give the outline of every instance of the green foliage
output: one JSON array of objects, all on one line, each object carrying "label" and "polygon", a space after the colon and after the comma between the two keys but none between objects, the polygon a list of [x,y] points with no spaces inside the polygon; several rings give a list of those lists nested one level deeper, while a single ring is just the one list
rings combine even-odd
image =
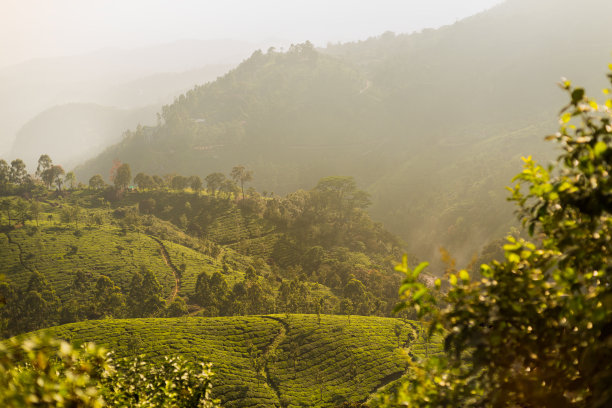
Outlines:
[{"label": "green foliage", "polygon": [[105,394],[106,403],[110,406],[128,406],[136,408],[163,408],[167,407],[186,408],[212,408],[218,406],[218,402],[211,398],[212,382],[213,373],[210,364],[192,362],[180,356],[166,357],[154,364],[140,358],[127,358],[119,359],[113,362],[114,373],[111,381],[105,381],[104,385],[106,389]]},{"label": "green foliage", "polygon": [[131,170],[129,164],[123,163],[118,167],[113,175],[112,179],[116,189],[121,190],[125,189],[129,184],[132,178],[131,174]]},{"label": "green foliage", "polygon": [[556,167],[545,169],[527,157],[523,171],[515,178],[521,182],[512,189],[512,198],[519,206],[521,219],[532,234],[539,238],[536,244],[510,236],[505,247],[505,261],[481,266],[481,281],[473,281],[466,270],[450,275],[451,288],[443,299],[448,306],[436,309],[437,299],[416,282],[416,273],[405,268],[406,277],[401,289],[405,307],[416,307],[431,319],[430,333],[444,333],[445,355],[416,366],[396,396],[386,400],[387,404],[414,406],[529,406],[552,407],[606,407],[612,404],[612,350],[611,346],[612,308],[612,253],[612,192],[610,176],[612,169],[612,103],[609,99],[601,108],[579,88],[574,88],[566,80],[562,85],[570,97],[570,104],[562,110],[560,132],[548,138],[559,142],[563,150]]},{"label": "green foliage", "polygon": [[105,402],[100,390],[100,384],[106,372],[110,367],[104,349],[98,348],[91,344],[85,344],[82,349],[76,349],[67,342],[53,340],[47,337],[31,337],[26,339],[12,339],[0,345],[0,405],[7,407],[34,407],[49,406],[95,408],[104,406]]},{"label": "green foliage", "polygon": [[144,317],[154,315],[162,309],[165,303],[161,295],[162,291],[162,287],[154,274],[143,265],[140,272],[135,272],[129,287],[128,303],[129,313],[131,317]]},{"label": "green foliage", "polygon": [[232,168],[231,174],[230,174],[232,178],[236,183],[240,183],[241,188],[242,192],[242,197],[244,200],[244,183],[247,182],[252,181],[253,177],[253,171],[247,170],[244,166],[240,165]]},{"label": "green foliage", "polygon": [[123,358],[112,361],[105,349],[96,346],[92,343],[86,343],[79,349],[67,342],[55,340],[47,336],[31,336],[13,339],[0,344],[0,405],[8,407],[34,407],[49,406],[94,408],[106,406],[124,406],[148,408],[176,407],[193,408],[214,408],[218,402],[211,399],[211,381],[212,373],[210,364],[190,362],[180,357],[166,358],[152,366],[139,358]]},{"label": "green foliage", "polygon": [[92,176],[89,180],[89,187],[93,189],[98,190],[104,188],[106,185],[101,175],[97,174]]}]

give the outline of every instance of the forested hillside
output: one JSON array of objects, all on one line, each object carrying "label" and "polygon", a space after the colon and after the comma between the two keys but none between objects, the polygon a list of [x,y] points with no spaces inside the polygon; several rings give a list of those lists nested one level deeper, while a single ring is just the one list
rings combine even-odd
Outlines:
[{"label": "forested hillside", "polygon": [[[105,186],[100,176],[92,177],[89,188],[75,188],[74,178],[66,177],[65,190],[61,191],[63,170],[42,156],[41,178],[59,189],[48,193],[42,185],[26,177],[22,182],[3,181],[3,193],[18,193],[23,196],[7,196],[0,201],[1,215],[0,256],[3,260],[0,272],[6,277],[0,288],[7,306],[1,309],[3,335],[12,335],[56,324],[108,317],[152,317],[193,315],[218,316],[282,312],[293,313],[330,313],[389,316],[397,298],[396,289],[401,276],[391,269],[403,250],[399,239],[371,220],[365,211],[369,203],[368,194],[358,189],[351,177],[326,177],[309,191],[300,190],[285,197],[261,195],[251,188],[243,198],[240,187],[220,172],[207,176],[207,190],[203,192],[200,177],[172,176],[166,179],[141,173],[135,176],[138,192]],[[59,168],[61,172],[54,180],[47,175]],[[9,168],[14,174],[19,161],[14,160]],[[128,168],[125,163],[117,171]]]},{"label": "forested hillside", "polygon": [[[505,234],[513,224],[503,188],[517,170],[518,158],[528,153],[547,161],[554,155],[542,142],[541,135],[553,130],[552,114],[560,104],[561,96],[554,85],[563,74],[592,87],[600,87],[595,75],[605,69],[612,29],[604,16],[612,5],[602,0],[591,0],[583,4],[565,1],[552,8],[549,0],[528,9],[522,0],[513,0],[451,26],[409,35],[386,34],[363,42],[333,45],[319,51],[307,43],[295,46],[283,53],[273,50],[257,52],[217,82],[195,88],[163,109],[161,125],[132,132],[126,139],[75,170],[83,180],[96,173],[106,174],[114,158],[131,163],[137,171],[160,173],[207,174],[239,162],[247,164],[257,175],[254,186],[282,194],[314,184],[320,177],[331,174],[352,174],[372,195],[372,214],[405,239],[418,257],[437,258],[437,247],[444,246],[463,261],[479,251],[486,243]],[[575,47],[588,39],[589,47]]]}]

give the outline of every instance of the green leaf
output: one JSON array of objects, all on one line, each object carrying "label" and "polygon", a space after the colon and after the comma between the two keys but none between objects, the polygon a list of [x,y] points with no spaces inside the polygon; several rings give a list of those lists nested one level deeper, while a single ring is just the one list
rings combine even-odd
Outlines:
[{"label": "green leaf", "polygon": [[575,104],[581,101],[584,97],[585,93],[584,89],[580,88],[576,88],[571,94],[572,102],[573,103]]},{"label": "green leaf", "polygon": [[593,154],[594,152],[595,157],[600,157],[607,149],[607,144],[605,143],[606,142],[600,141],[596,143],[593,149]]},{"label": "green leaf", "polygon": [[428,262],[422,262],[413,270],[412,275],[415,280],[419,275],[429,264]]},{"label": "green leaf", "polygon": [[428,288],[424,287],[419,290],[413,295],[413,300],[416,301],[417,301],[424,295],[428,292]]}]

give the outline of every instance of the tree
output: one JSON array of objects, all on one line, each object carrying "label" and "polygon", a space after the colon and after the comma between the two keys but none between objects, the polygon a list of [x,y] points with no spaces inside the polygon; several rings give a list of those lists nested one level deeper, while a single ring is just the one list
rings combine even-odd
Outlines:
[{"label": "tree", "polygon": [[231,175],[232,179],[237,183],[240,183],[242,193],[242,197],[244,200],[244,183],[252,180],[253,171],[247,170],[244,166],[240,165],[232,168]]},{"label": "tree", "polygon": [[81,213],[81,207],[77,204],[71,206],[65,205],[62,209],[60,213],[60,218],[63,223],[67,223],[74,222],[77,229],[78,228],[78,224]]},{"label": "tree", "polygon": [[219,191],[225,192],[228,200],[234,195],[238,193],[239,190],[237,186],[232,180],[227,180],[227,179],[219,186]]},{"label": "tree", "polygon": [[131,180],[131,170],[129,164],[123,163],[117,167],[116,171],[113,176],[112,180],[117,190],[123,190],[128,187]]},{"label": "tree", "polygon": [[36,221],[36,225],[39,226],[39,220],[40,214],[42,211],[42,206],[40,202],[36,200],[32,200],[30,204],[29,211],[31,215],[35,220]]},{"label": "tree", "polygon": [[138,205],[139,212],[142,214],[151,214],[155,211],[156,201],[152,198],[146,198],[148,199],[141,200]]},{"label": "tree", "polygon": [[44,154],[39,157],[38,162],[38,163],[35,175],[38,177],[41,177],[43,172],[48,169],[52,167],[53,164],[51,159],[49,155],[45,154]]},{"label": "tree", "polygon": [[134,178],[134,182],[138,187],[140,189],[149,189],[154,187],[155,183],[152,177],[151,176],[141,172],[137,174]]},{"label": "tree", "polygon": [[16,159],[11,162],[11,166],[9,172],[9,182],[18,185],[22,184],[26,179],[27,175],[26,166],[22,159]]},{"label": "tree", "polygon": [[[42,180],[49,189],[59,177],[65,173],[63,168],[58,165],[52,165],[52,164],[48,167],[46,167],[41,171],[40,176]],[[61,179],[60,181],[60,185],[58,185],[58,188],[61,188]]]},{"label": "tree", "polygon": [[170,305],[166,308],[165,315],[168,317],[179,317],[188,315],[189,311],[188,312],[188,307],[184,299],[177,295]]},{"label": "tree", "polygon": [[10,227],[11,225],[11,219],[12,219],[11,215],[11,211],[13,207],[13,204],[11,200],[12,199],[6,198],[1,201],[0,202],[0,210],[5,212],[7,217],[8,226]]},{"label": "tree", "polygon": [[205,180],[207,184],[207,188],[209,192],[213,197],[216,196],[216,191],[222,186],[226,179],[224,174],[216,172],[217,173],[212,173],[205,177]]},{"label": "tree", "polygon": [[341,176],[332,176],[326,177],[320,180],[313,191],[319,195],[319,199],[324,206],[326,211],[331,210],[337,211],[343,216],[354,209],[366,209],[370,204],[369,194],[363,191],[358,189],[355,181],[353,177]]},{"label": "tree", "polygon": [[203,183],[200,177],[198,176],[192,176],[188,178],[188,182],[189,186],[196,194],[199,193],[202,189]]},{"label": "tree", "polygon": [[128,306],[131,316],[136,317],[149,317],[153,315],[163,308],[165,302],[162,297],[162,287],[159,283],[155,275],[149,270],[143,266],[140,271],[134,274],[130,286],[128,301]]},{"label": "tree", "polygon": [[15,211],[17,216],[17,220],[23,225],[25,225],[26,221],[30,219],[31,219],[30,207],[28,204],[28,202],[23,199],[19,197],[16,202],[15,205]]},{"label": "tree", "polygon": [[398,308],[410,307],[429,319],[429,334],[438,333],[444,337],[445,355],[414,365],[410,375],[395,397],[387,397],[387,403],[415,406],[477,406],[606,407],[612,405],[612,275],[612,178],[612,100],[608,99],[603,106],[588,98],[583,89],[573,87],[565,80],[561,86],[569,94],[570,102],[562,112],[559,132],[547,138],[559,142],[563,150],[556,165],[545,168],[526,157],[523,171],[514,178],[519,182],[511,189],[512,199],[518,204],[520,218],[531,235],[539,239],[534,243],[510,236],[505,246],[505,260],[481,266],[482,279],[474,282],[466,270],[452,273],[449,278],[451,288],[442,298],[449,305],[440,310],[438,297],[416,279],[426,264],[410,270],[405,259],[398,269],[407,274],[400,291],[404,302]]},{"label": "tree", "polygon": [[94,303],[95,311],[98,317],[121,317],[122,314],[125,307],[125,300],[120,288],[107,276],[103,275],[98,278],[94,294]]},{"label": "tree", "polygon": [[49,168],[45,170],[41,173],[41,177],[43,181],[49,189],[55,183],[60,191],[63,183],[63,179],[61,178],[65,173],[64,169],[59,165],[54,165]]},{"label": "tree", "polygon": [[64,179],[64,182],[68,185],[70,190],[73,190],[75,186],[77,181],[74,172],[73,173],[72,171],[67,173]]},{"label": "tree", "polygon": [[101,175],[97,174],[96,174],[89,179],[89,187],[96,190],[103,189],[106,184],[103,179]]},{"label": "tree", "polygon": [[10,169],[8,164],[5,160],[1,159],[0,160],[0,193],[4,194],[8,192],[8,187],[10,180]]},{"label": "tree", "polygon": [[177,176],[172,177],[170,184],[172,189],[177,190],[183,190],[187,187],[188,181],[189,180],[185,177],[180,175],[175,175]]}]

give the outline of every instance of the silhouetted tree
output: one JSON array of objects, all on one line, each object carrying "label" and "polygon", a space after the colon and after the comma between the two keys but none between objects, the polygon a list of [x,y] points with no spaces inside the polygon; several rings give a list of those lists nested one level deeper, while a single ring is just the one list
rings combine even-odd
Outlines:
[{"label": "silhouetted tree", "polygon": [[244,198],[244,183],[252,180],[253,171],[247,170],[244,166],[240,165],[232,168],[231,175],[232,179],[237,183],[240,183],[242,194],[242,198]]}]

